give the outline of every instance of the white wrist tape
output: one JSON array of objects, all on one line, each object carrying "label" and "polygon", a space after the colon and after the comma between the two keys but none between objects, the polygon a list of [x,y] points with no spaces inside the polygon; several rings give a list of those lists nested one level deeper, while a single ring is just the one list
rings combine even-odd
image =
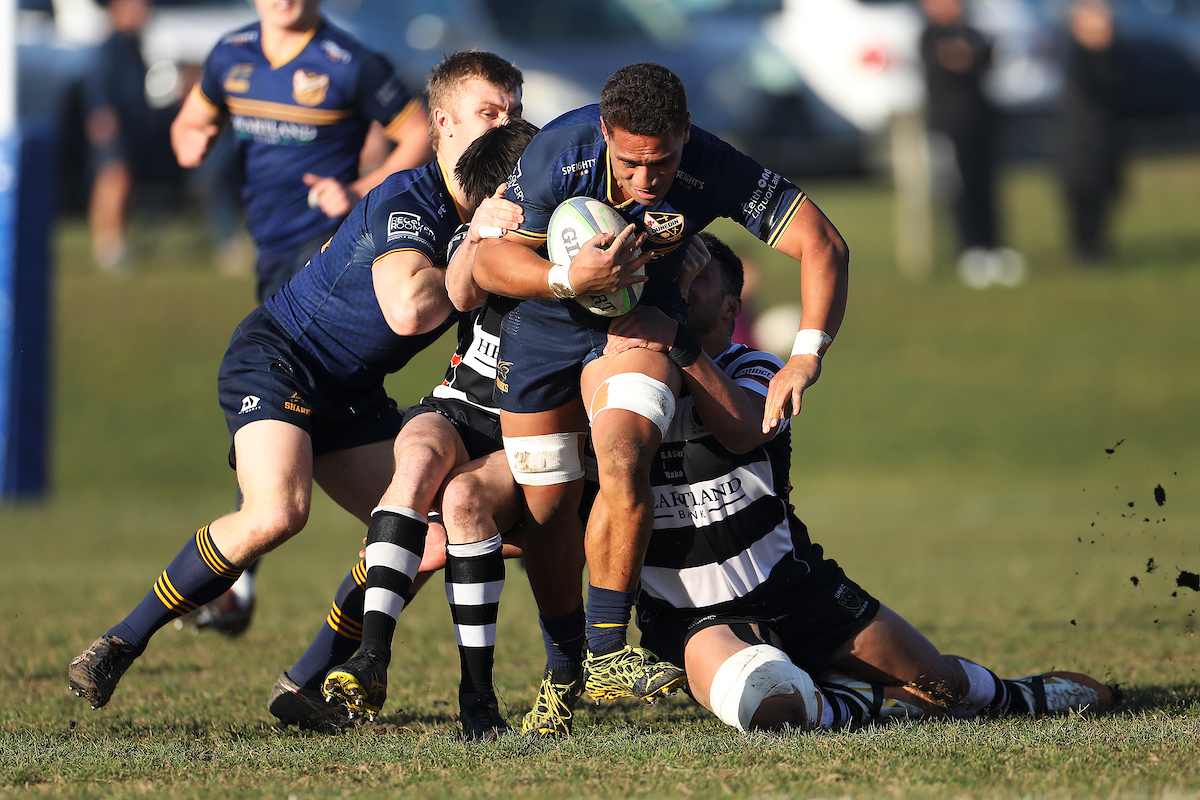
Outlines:
[{"label": "white wrist tape", "polygon": [[487,226],[481,225],[478,229],[478,234],[481,239],[496,239],[504,237],[507,231],[505,229],[498,226]]},{"label": "white wrist tape", "polygon": [[548,278],[549,287],[556,297],[563,299],[570,299],[576,297],[576,293],[571,284],[569,278],[569,264],[556,264],[549,269]]},{"label": "white wrist tape", "polygon": [[815,329],[802,329],[796,335],[790,356],[803,355],[816,355],[820,357],[822,348],[828,346],[832,341],[832,337],[823,331]]}]

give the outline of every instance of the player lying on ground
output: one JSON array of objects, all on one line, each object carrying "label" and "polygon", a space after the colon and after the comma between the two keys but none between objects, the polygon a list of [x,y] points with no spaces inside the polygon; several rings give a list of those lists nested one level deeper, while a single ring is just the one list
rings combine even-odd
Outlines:
[{"label": "player lying on ground", "polygon": [[[587,689],[596,698],[632,696],[650,700],[682,685],[684,671],[626,643],[626,631],[654,513],[649,480],[650,461],[670,420],[681,385],[679,369],[665,353],[640,347],[602,357],[609,318],[589,314],[571,298],[629,286],[644,264],[648,276],[641,304],[661,308],[677,322],[686,317],[675,275],[693,234],[720,216],[735,219],[761,239],[799,262],[805,331],[792,358],[773,382],[761,425],[768,429],[800,408],[801,393],[819,377],[821,354],[840,326],[846,302],[847,247],[831,223],[795,185],[690,123],[684,87],[674,73],[656,64],[635,64],[617,71],[605,85],[599,105],[574,110],[547,125],[530,144],[506,196],[524,207],[523,225],[503,239],[482,244],[475,262],[476,281],[488,291],[516,299],[505,313],[496,393],[510,465],[525,497],[529,513],[522,526],[526,564],[548,639],[562,640],[553,630],[571,627],[581,608],[583,551],[591,574],[587,594]],[[546,240],[550,215],[565,198],[582,195],[614,205],[630,225],[615,236],[600,236],[586,243],[569,264],[552,264],[535,252]],[[578,513],[582,484],[581,452],[590,427],[599,470],[599,494],[587,524],[585,546]]]},{"label": "player lying on ground", "polygon": [[[742,264],[729,247],[705,234],[712,261],[689,286],[688,328],[703,350],[682,370],[689,396],[679,405],[651,467],[654,503],[654,528],[642,572],[637,604],[643,645],[685,666],[691,695],[729,725],[742,729],[838,727],[846,722],[844,702],[852,718],[869,708],[868,715],[925,713],[961,717],[983,714],[1028,713],[1036,715],[1112,707],[1112,691],[1086,674],[1054,672],[1007,681],[967,659],[944,655],[912,626],[857,585],[810,538],[788,503],[792,432],[786,423],[764,433],[760,423],[769,381],[782,364],[774,356],[731,342],[734,322],[741,308]],[[658,310],[640,307],[611,325],[609,349],[688,347],[692,338]],[[569,710],[576,688],[563,692],[563,706]],[[885,698],[867,683],[888,687]]]},{"label": "player lying on ground", "polygon": [[394,475],[393,446],[402,416],[384,390],[384,379],[449,328],[452,308],[445,286],[444,252],[455,230],[469,218],[484,197],[468,197],[452,170],[473,139],[519,114],[521,74],[508,62],[487,52],[452,53],[433,71],[430,83],[442,88],[431,96],[438,133],[436,162],[392,176],[368,194],[309,265],[238,326],[221,367],[217,385],[233,441],[231,457],[245,501],[241,509],[200,529],[187,543],[134,610],[69,664],[70,688],[97,708],[107,704],[120,678],[161,626],[226,592],[247,565],[300,531],[307,521],[314,479],[334,500],[366,524]]}]

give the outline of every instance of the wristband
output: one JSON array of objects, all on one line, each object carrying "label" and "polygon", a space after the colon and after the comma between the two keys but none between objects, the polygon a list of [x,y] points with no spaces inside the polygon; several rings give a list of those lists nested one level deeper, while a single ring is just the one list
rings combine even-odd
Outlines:
[{"label": "wristband", "polygon": [[822,349],[828,347],[833,338],[823,331],[815,329],[804,329],[797,332],[790,355],[815,355],[820,359]]},{"label": "wristband", "polygon": [[496,239],[504,237],[507,231],[503,228],[498,226],[485,226],[481,225],[478,229],[478,234],[481,239]]},{"label": "wristband", "polygon": [[684,369],[694,364],[699,357],[702,351],[701,343],[688,329],[685,325],[679,323],[675,338],[667,353],[670,359],[680,368]]},{"label": "wristband", "polygon": [[569,264],[555,264],[549,269],[548,278],[549,287],[555,296],[561,299],[571,299],[576,297],[576,293],[571,285],[569,278]]}]

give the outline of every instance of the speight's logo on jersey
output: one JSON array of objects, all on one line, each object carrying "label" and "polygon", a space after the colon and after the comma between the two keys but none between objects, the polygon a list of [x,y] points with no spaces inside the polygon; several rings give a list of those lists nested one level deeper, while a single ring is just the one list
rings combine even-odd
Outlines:
[{"label": "speight's logo on jersey", "polygon": [[250,85],[250,78],[253,71],[253,64],[244,63],[242,64],[235,64],[228,72],[223,83],[223,87],[226,92],[233,94],[243,94],[249,91]]},{"label": "speight's logo on jersey", "polygon": [[293,98],[302,105],[311,107],[316,106],[325,100],[330,84],[330,77],[326,74],[297,69],[293,76]]},{"label": "speight's logo on jersey", "polygon": [[321,48],[330,60],[339,63],[348,63],[351,59],[351,55],[349,52],[332,41],[327,40],[322,43]]},{"label": "speight's logo on jersey", "polygon": [[646,212],[643,220],[648,233],[655,242],[662,243],[670,243],[680,239],[684,229],[684,219],[682,214],[677,214],[661,212]]},{"label": "speight's logo on jersey", "polygon": [[434,237],[433,230],[420,219],[419,215],[409,212],[392,212],[388,217],[386,242],[390,242],[400,239],[419,239],[431,242]]}]

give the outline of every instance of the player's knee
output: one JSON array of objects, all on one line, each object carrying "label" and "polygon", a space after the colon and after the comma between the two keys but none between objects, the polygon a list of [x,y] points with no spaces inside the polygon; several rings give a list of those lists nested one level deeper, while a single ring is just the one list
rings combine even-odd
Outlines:
[{"label": "player's knee", "polygon": [[777,729],[786,725],[805,730],[820,726],[824,698],[810,676],[794,664],[784,652],[770,645],[760,644],[740,650],[721,664],[714,676],[709,693],[710,708],[724,723],[743,731],[754,728]]},{"label": "player's knee", "polygon": [[247,544],[258,553],[263,553],[280,544],[301,531],[307,523],[309,514],[309,504],[304,502],[277,503],[269,507],[250,509],[243,508],[243,512],[249,511],[249,524],[247,528]]},{"label": "player's knee", "polygon": [[486,482],[478,479],[475,474],[468,472],[456,475],[449,480],[443,489],[442,504],[442,514],[449,524],[451,530],[460,529],[467,525],[473,525],[491,516],[491,503]]},{"label": "player's knee", "polygon": [[549,486],[570,483],[584,477],[579,447],[580,439],[584,434],[576,432],[566,432],[540,435],[503,438],[505,452],[514,480],[522,486]]},{"label": "player's knee", "polygon": [[674,393],[667,384],[640,373],[631,372],[615,374],[603,381],[591,398],[588,411],[595,429],[595,422],[601,413],[610,409],[623,409],[645,418],[657,427],[661,436],[665,437],[675,410],[676,401]]}]

